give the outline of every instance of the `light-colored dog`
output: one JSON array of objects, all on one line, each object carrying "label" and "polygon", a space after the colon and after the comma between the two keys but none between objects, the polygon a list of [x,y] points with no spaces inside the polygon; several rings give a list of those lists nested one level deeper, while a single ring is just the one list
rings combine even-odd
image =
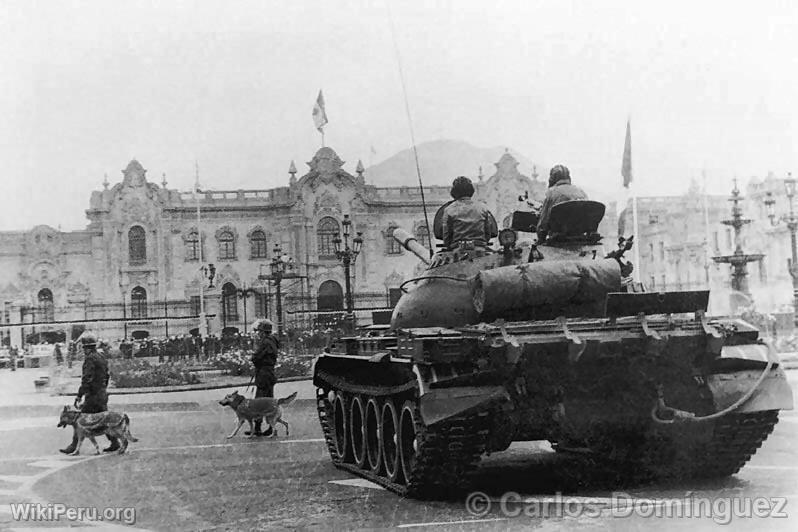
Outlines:
[{"label": "light-colored dog", "polygon": [[102,454],[94,437],[104,435],[120,440],[121,446],[118,453],[123,455],[126,451],[129,442],[138,442],[137,438],[133,437],[129,429],[130,421],[127,414],[110,411],[95,413],[82,413],[73,407],[65,406],[61,414],[58,427],[73,426],[78,439],[76,447],[72,455],[79,455],[80,448],[85,438],[89,439],[94,446],[97,454]]},{"label": "light-colored dog", "polygon": [[231,438],[236,435],[246,420],[249,424],[251,437],[255,436],[254,423],[258,418],[264,418],[273,429],[272,437],[277,437],[277,431],[276,422],[284,425],[286,429],[286,436],[289,435],[289,424],[282,419],[283,411],[282,407],[292,403],[297,396],[297,392],[280,399],[263,397],[248,399],[236,391],[219,401],[219,405],[231,407],[238,417],[238,423],[235,429],[227,438]]}]

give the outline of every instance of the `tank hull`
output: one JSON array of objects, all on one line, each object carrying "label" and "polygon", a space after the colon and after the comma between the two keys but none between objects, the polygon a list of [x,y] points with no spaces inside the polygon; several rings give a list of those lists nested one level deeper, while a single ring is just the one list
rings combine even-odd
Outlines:
[{"label": "tank hull", "polygon": [[[348,342],[345,352],[319,356],[314,369],[320,419],[334,464],[410,497],[434,497],[444,486],[448,491],[466,488],[482,454],[504,450],[514,441],[549,440],[557,451],[586,453],[606,466],[611,463],[622,479],[644,476],[689,478],[733,475],[751,456],[775,426],[779,410],[792,408],[792,392],[780,367],[767,359],[767,349],[756,340],[756,331],[727,336],[721,344],[701,320],[647,319],[582,319],[484,324],[454,329],[430,328],[406,329],[376,342]],[[755,387],[754,393],[739,405],[734,405]],[[711,417],[733,406],[727,414]]]}]

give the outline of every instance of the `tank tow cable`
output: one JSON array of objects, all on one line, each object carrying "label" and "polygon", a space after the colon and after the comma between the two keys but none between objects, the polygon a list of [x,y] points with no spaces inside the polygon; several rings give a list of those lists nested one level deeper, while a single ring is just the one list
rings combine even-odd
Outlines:
[{"label": "tank tow cable", "polygon": [[[684,421],[701,422],[719,418],[731,413],[747,402],[761,385],[764,380],[769,373],[777,359],[774,348],[770,342],[764,342],[768,349],[768,360],[766,366],[757,380],[746,393],[731,405],[720,411],[704,416],[696,416],[695,413],[674,408],[666,405],[664,399],[664,390],[661,384],[657,386],[657,393],[658,397],[657,402],[651,412],[651,416],[654,422],[661,424],[671,424],[678,421]],[[660,413],[668,413],[674,417],[667,419],[660,417]]]}]

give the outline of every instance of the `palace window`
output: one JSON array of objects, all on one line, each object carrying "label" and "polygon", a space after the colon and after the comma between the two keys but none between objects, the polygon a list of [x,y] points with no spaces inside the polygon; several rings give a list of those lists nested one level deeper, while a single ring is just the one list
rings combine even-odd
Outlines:
[{"label": "palace window", "polygon": [[38,317],[41,321],[54,321],[54,308],[53,295],[50,289],[45,288],[38,291],[38,299],[40,314]]},{"label": "palace window", "polygon": [[428,229],[426,225],[420,224],[416,228],[415,236],[418,242],[429,249],[430,247],[430,237]]},{"label": "palace window", "polygon": [[339,234],[339,224],[333,217],[324,217],[319,222],[317,230],[318,252],[319,258],[323,258],[327,259],[331,258],[335,258],[335,250],[333,240],[336,234]]},{"label": "palace window", "polygon": [[139,286],[136,287],[131,290],[131,318],[143,318],[147,317],[147,294],[145,289]]},{"label": "palace window", "polygon": [[385,253],[389,255],[396,255],[402,253],[402,248],[400,244],[393,238],[393,231],[397,228],[395,225],[391,225],[386,229],[385,234]]},{"label": "palace window", "polygon": [[227,229],[219,233],[218,238],[219,249],[218,258],[221,260],[233,260],[236,258],[235,237],[233,233]]},{"label": "palace window", "polygon": [[187,235],[185,239],[186,253],[186,261],[200,261],[200,242],[199,235],[197,231],[192,231]]},{"label": "palace window", "polygon": [[265,233],[259,229],[251,233],[250,238],[250,259],[263,259],[267,258],[267,241]]},{"label": "palace window", "polygon": [[226,326],[229,322],[238,321],[237,289],[232,283],[225,283],[222,288],[222,314],[223,322]]},{"label": "palace window", "polygon": [[254,307],[255,317],[262,318],[268,316],[268,299],[266,294],[260,291],[256,291],[254,294]]},{"label": "palace window", "polygon": [[129,253],[129,260],[131,264],[141,264],[146,262],[146,237],[144,228],[138,225],[130,228],[128,235]]}]

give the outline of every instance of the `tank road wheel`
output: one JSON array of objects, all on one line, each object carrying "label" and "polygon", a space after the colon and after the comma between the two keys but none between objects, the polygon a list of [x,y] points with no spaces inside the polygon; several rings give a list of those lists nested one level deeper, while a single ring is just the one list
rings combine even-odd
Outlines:
[{"label": "tank road wheel", "polygon": [[333,402],[333,422],[336,451],[341,462],[352,462],[352,455],[349,436],[349,418],[344,395],[338,391]]},{"label": "tank road wheel", "polygon": [[397,412],[392,400],[388,399],[383,406],[381,420],[381,438],[383,454],[383,461],[386,475],[391,482],[402,483],[402,471],[398,449],[398,419]]},{"label": "tank road wheel", "polygon": [[364,439],[366,456],[368,469],[375,474],[379,475],[383,472],[382,453],[382,447],[380,439],[381,423],[380,425],[381,413],[381,408],[376,398],[370,398],[366,404],[364,424]]},{"label": "tank road wheel", "polygon": [[399,420],[399,427],[398,448],[401,466],[404,476],[409,485],[412,482],[414,469],[416,464],[420,443],[421,434],[417,432],[417,423],[416,406],[414,402],[410,401],[405,401],[400,413]]},{"label": "tank road wheel", "polygon": [[364,402],[359,394],[351,399],[349,412],[350,438],[353,457],[355,464],[362,469],[366,469],[367,465],[364,427]]}]

